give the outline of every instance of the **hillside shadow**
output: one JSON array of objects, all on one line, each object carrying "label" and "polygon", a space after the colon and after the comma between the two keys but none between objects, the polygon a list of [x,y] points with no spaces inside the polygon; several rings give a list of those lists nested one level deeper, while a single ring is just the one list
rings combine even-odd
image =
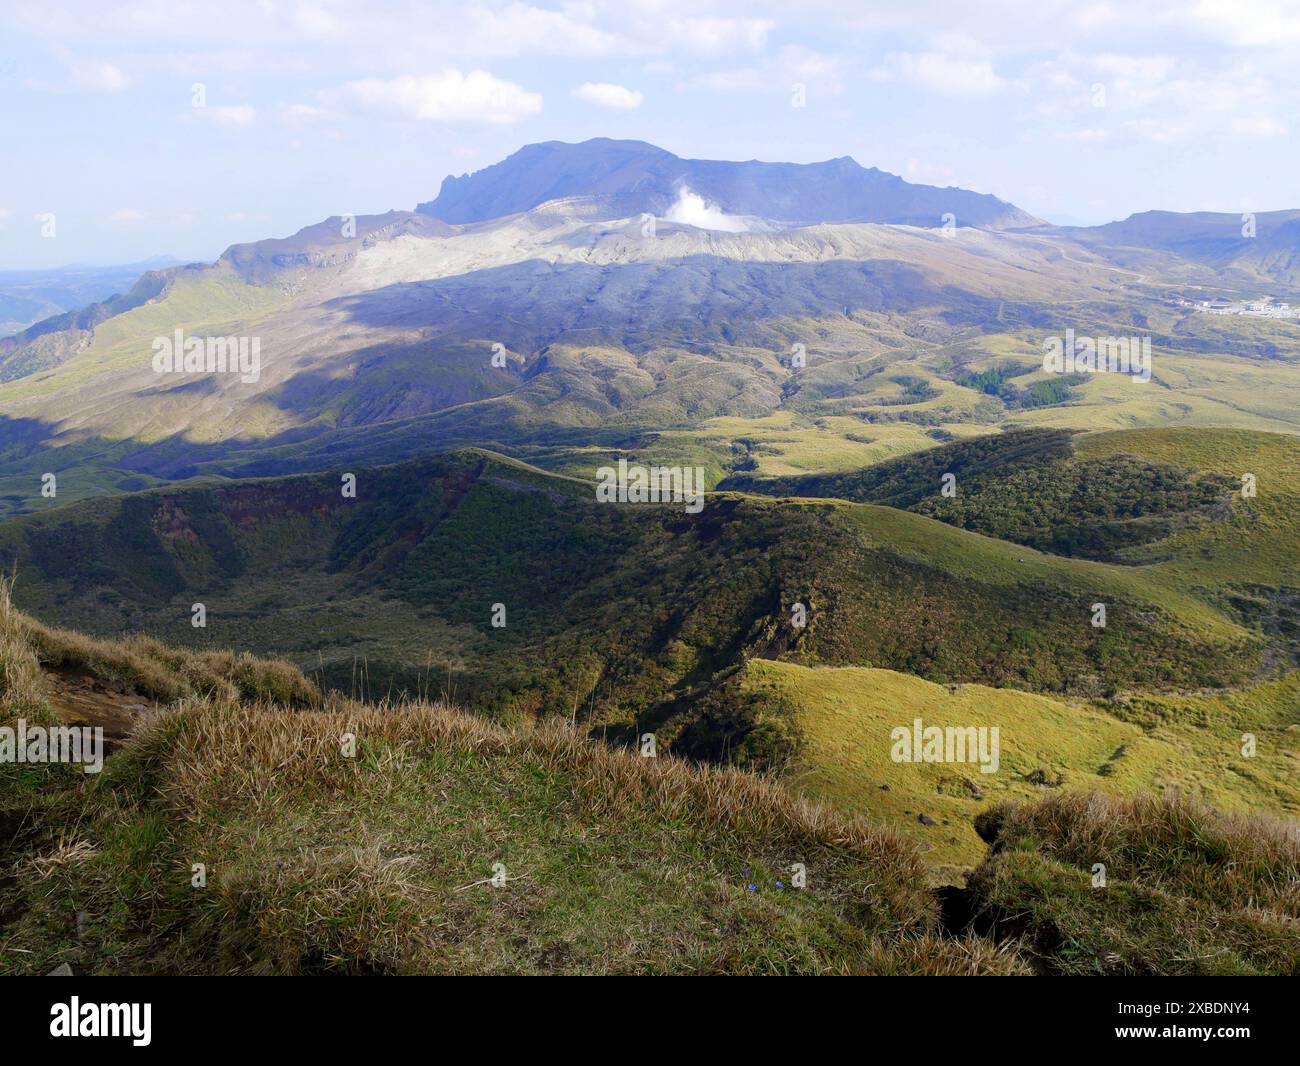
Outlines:
[{"label": "hillside shadow", "polygon": [[435,330],[443,337],[498,339],[514,352],[561,342],[613,340],[638,353],[665,336],[686,345],[743,343],[753,326],[782,318],[911,312],[932,307],[934,319],[954,327],[995,323],[1005,327],[1037,321],[1042,315],[1031,306],[978,295],[952,285],[936,285],[921,269],[897,259],[837,260],[816,263],[719,260],[711,256],[694,256],[620,264],[556,263],[532,260],[425,281],[400,283],[332,299],[324,307],[346,313],[351,321],[371,327]]}]

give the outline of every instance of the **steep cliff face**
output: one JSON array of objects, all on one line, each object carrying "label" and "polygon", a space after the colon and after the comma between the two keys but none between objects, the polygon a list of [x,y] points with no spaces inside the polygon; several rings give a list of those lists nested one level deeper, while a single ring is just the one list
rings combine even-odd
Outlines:
[{"label": "steep cliff face", "polygon": [[432,218],[406,211],[390,211],[381,215],[335,216],[301,230],[287,238],[276,238],[230,246],[218,262],[227,265],[250,283],[266,283],[274,280],[281,272],[298,268],[326,268],[343,266],[353,261],[359,252],[379,242],[407,235],[422,237],[444,236],[453,231],[450,227]]}]

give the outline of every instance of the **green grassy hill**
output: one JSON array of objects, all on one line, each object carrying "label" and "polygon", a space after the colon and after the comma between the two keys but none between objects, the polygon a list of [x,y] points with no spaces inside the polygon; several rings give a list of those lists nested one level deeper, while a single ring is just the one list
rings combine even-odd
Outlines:
[{"label": "green grassy hill", "polygon": [[[597,503],[592,487],[482,452],[469,452],[357,472],[357,498],[342,497],[340,474],[195,485],[85,502],[0,526],[0,566],[18,571],[17,602],[39,616],[105,635],[137,630],[192,647],[229,647],[288,657],[331,686],[360,695],[451,690],[502,713],[559,712],[602,727],[637,722],[641,728],[681,723],[680,703],[746,657],[781,658],[804,664],[876,666],[931,678],[1062,692],[1104,693],[1121,687],[1154,690],[1239,684],[1257,667],[1267,641],[1214,607],[1133,567],[1056,558],[891,508],[716,494],[696,516],[677,505],[622,506]],[[1093,628],[1091,604],[1107,602],[1107,628]],[[206,607],[206,628],[190,625],[196,602]],[[807,626],[795,626],[795,603],[806,607]],[[505,626],[493,626],[494,604],[503,604]]]},{"label": "green grassy hill", "polygon": [[[946,444],[850,472],[768,478],[747,474],[729,478],[724,485],[778,495],[837,497],[884,502],[992,536],[1063,555],[1112,560],[1149,587],[1211,603],[1269,636],[1269,661],[1297,663],[1300,591],[1300,442],[1293,436],[1234,429],[1160,428],[1072,435],[1051,429],[1018,430]],[[940,491],[944,473],[956,477],[956,496],[944,497]],[[1243,492],[1248,474],[1254,495]]]},{"label": "green grassy hill", "polygon": [[[1079,450],[1084,462],[1103,465],[1121,452],[1139,455],[1149,460],[1219,476],[1236,486],[1230,510],[1217,514],[1214,521],[1175,532],[1166,542],[1134,549],[1126,555],[1136,562],[1150,563],[1155,571],[1175,577],[1187,586],[1242,582],[1300,588],[1300,508],[1300,442],[1293,437],[1231,429],[1184,431],[1150,429],[1082,437]],[[1256,495],[1248,499],[1241,495],[1242,475],[1253,474]]]},{"label": "green grassy hill", "polygon": [[[784,662],[753,660],[745,668],[741,686],[765,707],[778,708],[799,742],[787,778],[796,790],[898,827],[917,842],[941,879],[954,880],[984,853],[972,819],[998,803],[1090,789],[1122,797],[1143,793],[1195,796],[1222,810],[1270,812],[1292,820],[1300,816],[1300,674],[1236,692],[1190,696],[1133,696],[1111,701],[1066,701],[1031,693],[973,685],[945,686],[891,671],[850,667],[812,669]],[[915,718],[940,727],[998,727],[1001,757],[996,773],[983,773],[977,763],[899,762],[892,758],[891,729],[911,726]],[[1256,739],[1253,755],[1244,755],[1242,736],[1248,732]]]},{"label": "green grassy hill", "polygon": [[[935,447],[857,471],[771,478],[748,475],[725,483],[768,492],[878,500],[1014,541],[1040,545],[1054,552],[1108,557],[1121,566],[1066,560],[932,526],[922,547],[908,521],[892,508],[858,507],[853,513],[898,551],[921,551],[952,569],[996,582],[1046,562],[1076,581],[1132,581],[1141,596],[1187,618],[1204,608],[1248,626],[1267,642],[1258,681],[1223,691],[1091,694],[1076,687],[1073,701],[975,685],[951,689],[882,669],[805,669],[797,662],[749,662],[740,686],[750,700],[798,740],[792,773],[799,786],[856,811],[889,817],[929,848],[928,857],[955,879],[980,851],[969,817],[1006,794],[1019,799],[1042,792],[1034,771],[1068,791],[1089,787],[1122,796],[1142,791],[1194,795],[1223,809],[1269,811],[1293,818],[1300,807],[1300,673],[1300,525],[1300,445],[1294,437],[1240,430],[1163,428],[1075,435],[1048,429],[1014,431]],[[916,717],[941,725],[999,725],[1006,753],[1004,771],[987,781],[968,767],[897,765],[890,760],[889,730]],[[948,500],[937,492],[943,472],[957,474],[958,495]],[[1256,496],[1241,495],[1242,474],[1255,474]],[[1258,742],[1253,756],[1242,754],[1247,733]]]},{"label": "green grassy hill", "polygon": [[[1060,555],[1122,561],[1127,549],[1163,539],[1188,527],[1200,527],[1229,512],[1233,490],[1241,487],[1238,479],[1123,452],[1121,443],[1101,453],[1096,448],[1077,455],[1069,431],[1027,428],[946,444],[852,472],[765,479],[739,475],[728,479],[720,486],[784,496],[820,496],[886,504],[934,517],[960,527]],[[943,495],[944,478],[951,475],[952,495]],[[1091,455],[1105,455],[1105,461],[1090,461]]]}]

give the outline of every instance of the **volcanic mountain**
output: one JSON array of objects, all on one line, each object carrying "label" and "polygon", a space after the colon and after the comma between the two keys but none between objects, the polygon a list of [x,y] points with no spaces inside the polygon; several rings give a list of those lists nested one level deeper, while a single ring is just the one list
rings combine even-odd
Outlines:
[{"label": "volcanic mountain", "polygon": [[728,215],[757,217],[792,224],[865,222],[923,226],[940,225],[944,213],[952,213],[958,225],[1007,228],[1035,225],[1040,221],[998,198],[958,189],[916,185],[875,168],[865,169],[848,156],[811,164],[686,160],[646,142],[600,138],[576,144],[552,141],[524,147],[500,163],[472,174],[446,178],[437,199],[417,206],[416,211],[450,223],[478,222],[526,211],[552,200],[593,197],[613,218],[644,213],[666,216],[687,189]]},{"label": "volcanic mountain", "polygon": [[[1166,237],[1149,240],[1144,225],[1085,231],[1058,230],[991,196],[914,184],[843,158],[812,164],[688,160],[640,141],[534,144],[475,174],[445,179],[440,196],[414,210],[325,220],[286,237],[233,246],[214,263],[148,272],[131,291],[0,340],[0,509],[17,512],[37,508],[42,474],[64,471],[57,502],[201,474],[279,474],[408,459],[435,449],[484,446],[563,473],[589,474],[592,445],[634,450],[662,439],[700,454],[716,480],[739,458],[775,475],[801,470],[763,459],[773,429],[824,434],[846,469],[984,427],[1021,423],[1029,409],[1054,408],[1057,425],[1117,428],[1170,421],[1289,431],[1297,423],[1289,374],[1300,348],[1292,323],[1272,322],[1232,331],[1196,311],[1200,299],[1270,277],[1285,297],[1288,261],[1264,249],[1213,252]],[[1150,389],[1091,399],[1082,383],[1041,378],[1041,338],[1068,329],[1105,335],[1139,330],[1152,336],[1159,357]],[[179,337],[257,341],[257,373],[158,372],[152,356]],[[1227,366],[1243,386],[1230,402],[1212,384]],[[1007,380],[1013,361],[1017,380],[1005,388],[984,388],[982,372]]]}]

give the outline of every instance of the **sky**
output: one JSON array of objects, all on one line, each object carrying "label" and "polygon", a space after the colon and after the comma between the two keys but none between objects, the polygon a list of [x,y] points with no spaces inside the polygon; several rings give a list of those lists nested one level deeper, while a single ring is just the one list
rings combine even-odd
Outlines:
[{"label": "sky", "polygon": [[992,193],[1052,223],[1095,224],[1150,209],[1244,212],[1300,207],[1295,129],[1300,91],[1300,0],[744,0],[615,0],[611,2],[266,0],[7,0],[0,8],[0,269],[132,262],[157,255],[209,261],[232,243],[284,235],[329,216],[407,209],[436,196],[443,176],[481,169],[528,143],[605,136],[646,140],[685,157],[810,162],[847,155],[910,180]]}]

